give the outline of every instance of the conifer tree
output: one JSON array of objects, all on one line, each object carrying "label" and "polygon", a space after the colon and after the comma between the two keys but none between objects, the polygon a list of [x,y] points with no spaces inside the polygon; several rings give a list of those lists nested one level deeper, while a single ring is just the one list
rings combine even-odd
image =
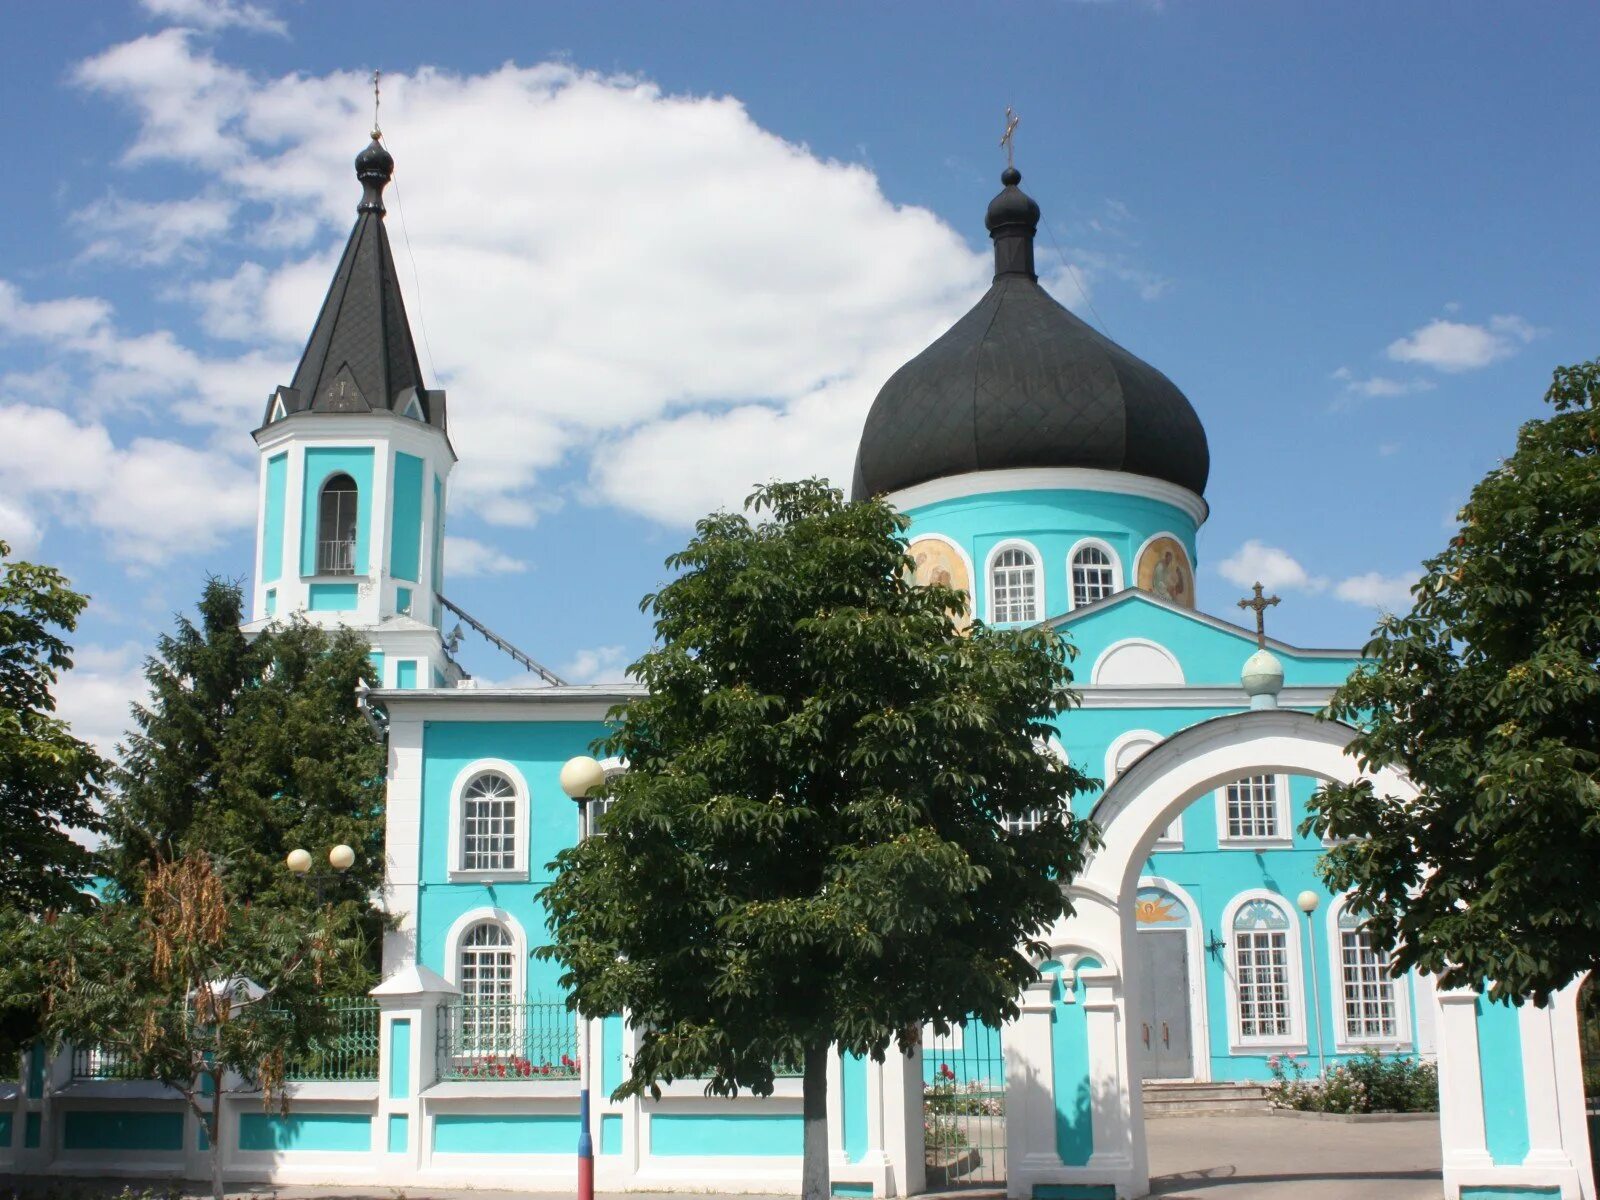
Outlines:
[{"label": "conifer tree", "polygon": [[660,643],[631,669],[650,692],[627,706],[603,751],[626,759],[629,769],[606,786],[611,805],[594,836],[559,855],[544,896],[554,943],[537,952],[560,963],[579,1012],[591,1017],[626,1011],[641,1039],[619,1094],[639,1095],[672,1078],[704,1077],[712,1093],[771,1092],[777,1066],[803,1067],[805,1200],[827,1197],[826,1070],[830,1047],[881,1057],[893,1043],[909,1051],[928,1022],[941,1031],[969,1018],[996,1025],[1016,1015],[1019,991],[1035,977],[1040,935],[1069,908],[1061,886],[1078,873],[1093,842],[1092,824],[1073,816],[1070,799],[1090,782],[1046,748],[1055,718],[1073,703],[1068,646],[1051,631],[957,630],[965,595],[947,587],[916,587],[902,537],[908,522],[882,501],[845,504],[840,493],[815,480],[760,488],[747,505],[760,519],[725,513],[702,519],[688,548],[667,561],[679,576],[647,601]]}]

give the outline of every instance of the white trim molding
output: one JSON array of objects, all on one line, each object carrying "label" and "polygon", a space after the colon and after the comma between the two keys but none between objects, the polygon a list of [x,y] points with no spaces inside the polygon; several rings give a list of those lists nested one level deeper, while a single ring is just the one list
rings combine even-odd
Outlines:
[{"label": "white trim molding", "polygon": [[[1149,688],[1184,686],[1185,677],[1181,663],[1167,647],[1150,639],[1141,637],[1126,637],[1110,644],[1097,656],[1090,672],[1090,686],[1111,686]],[[1137,647],[1151,650],[1165,660],[1176,678],[1148,683],[1107,685],[1100,682],[1100,676],[1108,660],[1119,651],[1132,647]]]},{"label": "white trim molding", "polygon": [[989,493],[1016,491],[1060,490],[1098,492],[1137,496],[1168,504],[1186,513],[1199,527],[1209,516],[1209,507],[1202,497],[1183,487],[1155,478],[1123,472],[1088,468],[1056,467],[975,471],[931,480],[889,493],[886,498],[903,512],[942,501]]},{"label": "white trim molding", "polygon": [[474,927],[483,923],[499,924],[510,935],[513,976],[513,1003],[523,1003],[527,1001],[526,989],[528,952],[526,935],[520,923],[510,912],[493,906],[481,906],[462,913],[450,926],[444,942],[445,951],[444,974],[449,983],[460,988],[460,955],[462,938]]},{"label": "white trim molding", "polygon": [[[530,879],[530,795],[528,786],[520,771],[510,762],[497,758],[482,758],[473,761],[458,772],[450,787],[447,874],[451,882],[518,882]],[[513,809],[515,865],[510,869],[468,870],[461,866],[464,849],[462,828],[464,791],[473,779],[488,773],[499,774],[511,783],[515,796]]]},{"label": "white trim molding", "polygon": [[[983,575],[983,620],[989,624],[1002,624],[1008,626],[1023,626],[1035,624],[1043,620],[1046,609],[1044,566],[1043,559],[1037,547],[1025,539],[1012,537],[1000,540],[986,553]],[[1034,617],[1017,621],[997,622],[993,618],[994,604],[993,572],[996,558],[1002,553],[1013,549],[1020,549],[1031,556],[1034,566]]]},{"label": "white trim molding", "polygon": [[[1268,889],[1256,888],[1241,892],[1231,899],[1222,914],[1222,928],[1228,944],[1227,960],[1222,971],[1227,1010],[1230,1052],[1239,1054],[1280,1053],[1305,1053],[1307,1048],[1304,984],[1304,964],[1299,931],[1298,911],[1292,900]],[[1277,907],[1285,919],[1286,995],[1289,1030],[1287,1035],[1244,1037],[1240,1030],[1235,919],[1241,907],[1260,900]]]},{"label": "white trim molding", "polygon": [[1073,572],[1075,558],[1081,550],[1088,548],[1099,549],[1109,556],[1112,573],[1112,586],[1108,595],[1113,595],[1125,589],[1126,570],[1120,555],[1111,544],[1101,537],[1086,536],[1075,542],[1070,548],[1066,557],[1067,611],[1080,607],[1076,602]]},{"label": "white trim molding", "polygon": [[1339,1053],[1356,1053],[1370,1048],[1394,1052],[1409,1051],[1413,1048],[1409,974],[1396,977],[1385,974],[1390,993],[1396,1035],[1388,1038],[1353,1037],[1349,1034],[1346,1015],[1344,965],[1342,954],[1342,928],[1340,921],[1347,908],[1349,896],[1335,896],[1324,915],[1335,1049]]},{"label": "white trim molding", "polygon": [[[1246,775],[1239,780],[1217,786],[1214,793],[1218,848],[1224,850],[1253,850],[1293,848],[1294,837],[1290,791],[1290,776],[1275,772],[1263,772],[1258,775]],[[1273,791],[1274,818],[1278,833],[1272,836],[1234,836],[1229,833],[1227,790],[1233,783],[1260,777],[1270,778]]]}]

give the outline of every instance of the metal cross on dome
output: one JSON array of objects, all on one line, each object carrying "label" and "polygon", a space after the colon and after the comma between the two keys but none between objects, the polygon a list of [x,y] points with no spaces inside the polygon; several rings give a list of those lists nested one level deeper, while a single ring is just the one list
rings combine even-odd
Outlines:
[{"label": "metal cross on dome", "polygon": [[1263,586],[1258,580],[1253,586],[1253,597],[1237,601],[1239,608],[1253,610],[1255,614],[1258,646],[1265,650],[1266,640],[1264,618],[1266,608],[1280,604],[1281,600],[1278,596],[1265,597]]},{"label": "metal cross on dome", "polygon": [[374,117],[372,138],[377,139],[381,137],[381,128],[379,119],[381,70],[374,70],[372,76],[372,83],[374,98]]},{"label": "metal cross on dome", "polygon": [[1015,131],[1020,122],[1020,118],[1011,107],[1007,106],[1006,111],[1006,123],[999,145],[1006,150],[1008,168],[1014,166],[1013,155],[1013,145]]}]

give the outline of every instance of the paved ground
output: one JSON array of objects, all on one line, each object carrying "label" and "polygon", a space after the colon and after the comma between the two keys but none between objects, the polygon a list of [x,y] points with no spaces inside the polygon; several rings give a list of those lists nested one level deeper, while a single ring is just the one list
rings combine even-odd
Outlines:
[{"label": "paved ground", "polygon": [[[1153,1195],[1173,1200],[1440,1200],[1440,1133],[1436,1121],[1352,1124],[1307,1121],[1280,1116],[1231,1116],[1162,1118],[1147,1123]],[[550,1194],[432,1189],[287,1187],[230,1193],[265,1200],[562,1200]],[[959,1200],[978,1200],[1003,1194],[995,1191],[959,1191],[941,1194]],[[633,1193],[607,1200],[670,1200]],[[10,1181],[0,1177],[0,1195]]]},{"label": "paved ground", "polygon": [[1440,1135],[1437,1121],[1350,1124],[1312,1121],[1269,1115],[1172,1118],[1147,1122],[1152,1195],[1188,1200],[1435,1200],[1442,1196]]}]

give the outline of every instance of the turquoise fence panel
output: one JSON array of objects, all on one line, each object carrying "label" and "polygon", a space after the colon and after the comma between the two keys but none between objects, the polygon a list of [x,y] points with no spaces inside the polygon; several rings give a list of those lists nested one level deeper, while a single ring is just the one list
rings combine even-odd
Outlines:
[{"label": "turquoise fence panel", "polygon": [[397,1019],[392,1022],[390,1028],[390,1061],[389,1098],[395,1100],[409,1098],[411,1091],[410,1067],[411,1051],[411,1023],[409,1019]]},{"label": "turquoise fence panel", "polygon": [[409,1120],[407,1114],[390,1114],[387,1126],[387,1148],[389,1153],[404,1153],[408,1149],[409,1141]]},{"label": "turquoise fence panel", "polygon": [[514,1155],[549,1154],[572,1155],[575,1151],[580,1123],[576,1114],[518,1114],[512,1115],[456,1114],[439,1114],[434,1120],[434,1153]]},{"label": "turquoise fence panel", "polygon": [[183,1149],[183,1114],[179,1112],[95,1111],[67,1111],[63,1117],[62,1144],[64,1150],[111,1150],[177,1152]]},{"label": "turquoise fence panel", "polygon": [[622,1116],[614,1114],[604,1114],[601,1119],[600,1153],[608,1156],[622,1153]]},{"label": "turquoise fence panel", "polygon": [[247,1112],[240,1115],[239,1146],[240,1151],[265,1151],[366,1152],[372,1148],[372,1119],[368,1114],[350,1113],[293,1113],[286,1115]]},{"label": "turquoise fence panel", "polygon": [[1476,1002],[1486,1145],[1495,1166],[1520,1165],[1529,1152],[1530,1141],[1524,1084],[1519,1010],[1508,1003],[1498,1003],[1481,996]]},{"label": "turquoise fence panel", "polygon": [[846,1053],[841,1055],[841,1120],[843,1135],[843,1147],[848,1163],[861,1162],[866,1153],[868,1132],[867,1125],[867,1063],[864,1057]]},{"label": "turquoise fence panel", "polygon": [[662,1156],[801,1156],[803,1147],[803,1120],[800,1114],[657,1114],[650,1116],[650,1153]]}]

